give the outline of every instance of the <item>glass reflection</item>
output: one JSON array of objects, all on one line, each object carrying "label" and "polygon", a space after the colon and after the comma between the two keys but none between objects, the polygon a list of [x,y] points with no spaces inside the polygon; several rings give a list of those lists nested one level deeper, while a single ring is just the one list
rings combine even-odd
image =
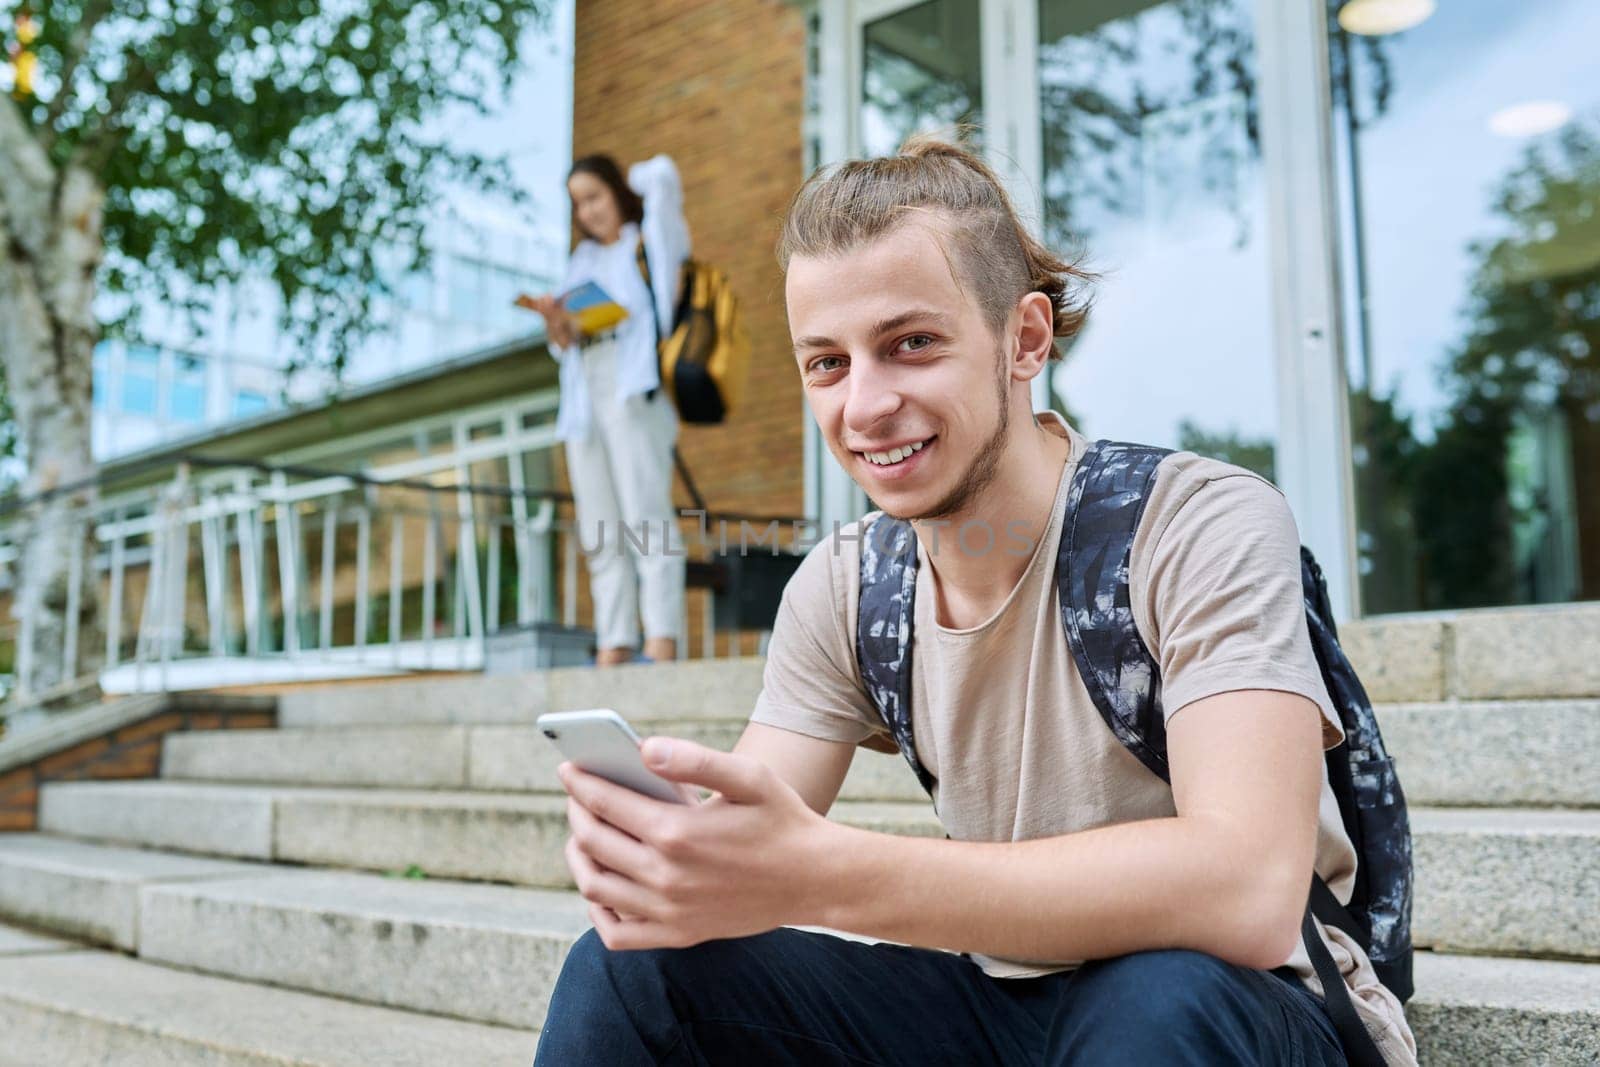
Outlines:
[{"label": "glass reflection", "polygon": [[979,0],[931,0],[867,24],[864,31],[861,132],[864,155],[892,155],[906,138],[918,132],[950,132],[960,126],[982,123],[981,38]]},{"label": "glass reflection", "polygon": [[1363,607],[1373,613],[1600,598],[1600,218],[1600,84],[1593,75],[1592,42],[1600,38],[1600,6],[1583,0],[1508,5],[1487,0],[1455,0],[1410,32],[1373,39],[1353,38],[1329,21],[1343,202],[1351,409]]},{"label": "glass reflection", "polygon": [[1254,31],[1249,0],[1177,0],[1154,4],[1137,0],[1092,4],[1068,0],[1041,0],[1039,48],[1045,236],[1056,248],[1083,242],[1088,267],[1104,275],[1086,328],[1053,376],[1053,389],[1084,432],[1195,450],[1274,476],[1276,409],[1265,210],[1258,145]]}]

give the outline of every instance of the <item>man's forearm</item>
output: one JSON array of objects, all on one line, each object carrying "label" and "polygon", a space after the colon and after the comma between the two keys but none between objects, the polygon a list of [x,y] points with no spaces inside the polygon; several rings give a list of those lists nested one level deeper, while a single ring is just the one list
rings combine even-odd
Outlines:
[{"label": "man's forearm", "polygon": [[1017,959],[1058,962],[1111,957],[1148,949],[1189,947],[1244,965],[1268,968],[1281,965],[1294,948],[1310,872],[1292,863],[1260,856],[1238,832],[1216,820],[1176,817],[1112,826],[1066,836],[1013,843],[971,843],[892,836],[829,823],[810,874],[815,922],[835,929],[917,945]]}]

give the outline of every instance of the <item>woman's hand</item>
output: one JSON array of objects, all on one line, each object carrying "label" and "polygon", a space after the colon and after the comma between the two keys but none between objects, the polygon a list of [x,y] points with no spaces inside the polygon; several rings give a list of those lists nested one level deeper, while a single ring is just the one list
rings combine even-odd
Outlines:
[{"label": "woman's hand", "polygon": [[580,334],[575,321],[566,311],[558,299],[551,293],[533,297],[523,293],[516,298],[516,305],[535,312],[545,317],[548,341],[559,346],[568,347],[578,343]]}]

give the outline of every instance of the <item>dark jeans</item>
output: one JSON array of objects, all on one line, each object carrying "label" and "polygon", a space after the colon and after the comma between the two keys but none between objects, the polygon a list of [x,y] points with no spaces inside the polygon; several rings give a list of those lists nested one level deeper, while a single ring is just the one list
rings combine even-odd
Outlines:
[{"label": "dark jeans", "polygon": [[781,929],[760,936],[706,943],[691,949],[611,952],[591,930],[573,947],[555,989],[535,1067],[667,1065],[761,1065],[767,1067],[998,1065],[1344,1065],[1336,1032],[1320,1002],[1290,974],[1244,969],[1192,951],[1152,951],[1088,964],[1075,971],[1027,979],[991,979],[965,957],[921,949],[858,943],[818,933]]}]

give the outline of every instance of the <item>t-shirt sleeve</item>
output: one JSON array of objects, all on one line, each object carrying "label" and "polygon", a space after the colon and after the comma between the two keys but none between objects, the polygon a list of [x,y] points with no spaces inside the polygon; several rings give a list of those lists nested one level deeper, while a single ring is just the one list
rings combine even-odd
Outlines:
[{"label": "t-shirt sleeve", "polygon": [[860,681],[853,643],[848,634],[851,591],[836,589],[843,569],[834,542],[827,538],[812,549],[785,588],[768,647],[762,687],[750,720],[828,741],[856,744],[882,729]]},{"label": "t-shirt sleeve", "polygon": [[1151,550],[1143,606],[1154,640],[1152,647],[1161,669],[1163,710],[1168,719],[1189,704],[1224,692],[1261,689],[1299,694],[1313,701],[1323,711],[1325,744],[1336,744],[1342,735],[1310,643],[1304,611],[1298,533],[1290,510],[1280,491],[1259,477],[1241,471],[1205,479],[1174,510]]}]

